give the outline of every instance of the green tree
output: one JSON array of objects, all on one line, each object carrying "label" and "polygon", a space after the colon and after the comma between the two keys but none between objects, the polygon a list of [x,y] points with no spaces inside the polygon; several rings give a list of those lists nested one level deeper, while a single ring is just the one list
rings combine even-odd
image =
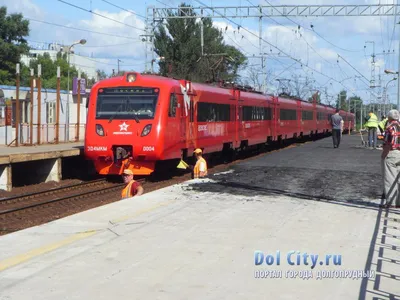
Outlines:
[{"label": "green tree", "polygon": [[23,19],[23,14],[13,14],[7,15],[7,8],[3,5],[0,9],[0,80],[0,84],[11,85],[15,84],[16,64],[20,62],[21,54],[28,54],[29,48],[25,37],[29,35],[29,21]]},{"label": "green tree", "polygon": [[[38,66],[40,63],[41,67],[41,71],[42,87],[44,88],[55,89],[57,86],[57,67],[60,66],[60,74],[61,78],[60,83],[61,89],[67,90],[68,86],[68,69],[70,72],[70,89],[72,89],[72,83],[73,77],[78,77],[78,71],[75,66],[68,66],[67,53],[58,52],[55,60],[52,60],[49,53],[45,52],[43,55],[39,55],[34,59],[30,59],[29,66],[23,66],[23,74],[29,74],[29,68],[33,68],[37,77]],[[87,83],[88,88],[96,81],[92,78],[88,78],[87,73],[81,72],[81,78],[85,78]],[[29,80],[29,75],[23,80]]]},{"label": "green tree", "polygon": [[343,90],[338,94],[336,104],[336,108],[342,109],[343,110],[348,111],[347,95],[347,91]]},{"label": "green tree", "polygon": [[[211,80],[224,80],[233,81],[238,80],[240,69],[247,64],[247,59],[241,52],[234,47],[224,43],[222,32],[213,26],[211,18],[202,18],[203,26],[204,54],[207,54],[202,57],[201,42],[201,24],[193,18],[189,19],[168,19],[165,25],[161,24],[157,28],[154,39],[155,51],[159,57],[165,57],[159,63],[160,71],[160,75],[186,79],[199,82],[205,82]],[[196,16],[193,10],[188,4],[182,3],[179,7],[186,7],[180,11],[180,15]]]},{"label": "green tree", "polygon": [[99,70],[99,69],[96,71],[98,75],[98,79],[101,80],[109,78],[109,74],[108,76],[107,73],[103,70]]},{"label": "green tree", "polygon": [[[359,125],[360,121],[361,107],[363,104],[363,103],[362,99],[358,96],[354,95],[356,96],[353,96],[349,97],[348,102],[350,102],[350,111],[351,113],[355,113],[356,123],[357,124]],[[365,109],[364,107],[363,109]]]},{"label": "green tree", "polygon": [[314,101],[314,97],[315,99],[317,104],[320,104],[321,102],[321,95],[318,91],[318,94],[317,92],[315,93],[310,97],[308,99],[309,102],[313,102]]}]

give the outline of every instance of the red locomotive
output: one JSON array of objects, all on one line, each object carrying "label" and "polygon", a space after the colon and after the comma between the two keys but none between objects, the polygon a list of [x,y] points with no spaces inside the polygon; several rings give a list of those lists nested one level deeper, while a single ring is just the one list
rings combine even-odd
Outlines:
[{"label": "red locomotive", "polygon": [[[331,129],[329,118],[335,111],[333,107],[298,100],[271,96],[238,88],[234,86],[228,88],[163,77],[155,75],[144,75],[134,72],[127,72],[123,76],[102,80],[93,86],[89,98],[84,150],[86,158],[93,161],[98,174],[111,175],[121,174],[125,168],[132,170],[135,175],[149,175],[154,171],[157,162],[185,158],[191,155],[195,148],[201,148],[207,153],[220,152],[233,153],[237,150],[282,140],[305,136],[330,133]],[[345,123],[345,130],[352,130],[354,125],[354,115],[341,110]]]}]

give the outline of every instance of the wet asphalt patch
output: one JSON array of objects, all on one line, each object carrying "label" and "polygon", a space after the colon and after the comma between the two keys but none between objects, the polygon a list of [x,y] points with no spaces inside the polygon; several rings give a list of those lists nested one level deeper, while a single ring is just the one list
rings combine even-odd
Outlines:
[{"label": "wet asphalt patch", "polygon": [[245,196],[250,197],[259,195],[272,196],[287,196],[302,199],[308,199],[330,201],[340,201],[366,203],[370,201],[379,199],[382,192],[382,181],[380,171],[380,152],[376,150],[360,149],[355,148],[357,137],[350,136],[345,138],[340,149],[333,149],[330,138],[312,143],[266,155],[256,159],[237,164],[231,168],[234,172],[209,176],[212,182],[191,183],[186,189],[198,192],[211,192]]}]

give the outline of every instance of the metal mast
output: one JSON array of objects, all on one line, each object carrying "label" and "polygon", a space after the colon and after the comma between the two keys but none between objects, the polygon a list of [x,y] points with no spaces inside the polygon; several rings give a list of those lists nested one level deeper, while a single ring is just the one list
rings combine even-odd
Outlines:
[{"label": "metal mast", "polygon": [[[189,7],[195,15],[187,15],[182,13],[182,10],[189,9],[184,7],[169,8],[161,7],[157,8],[153,6],[147,8],[146,33],[145,37],[153,37],[154,28],[154,24],[169,19],[210,18],[224,18],[228,19],[237,18],[259,18],[259,25],[260,39],[259,43],[261,60],[261,64],[264,72],[265,65],[264,56],[262,49],[262,17],[307,17],[311,16],[328,17],[348,17],[371,16],[400,16],[400,4],[372,4],[370,5],[278,5],[274,6],[270,5],[248,6],[205,6]],[[373,73],[371,73],[371,86],[375,86],[375,76],[373,67]],[[146,71],[147,69],[147,53],[148,49],[146,43]],[[372,62],[375,66],[375,55]],[[264,79],[264,90],[265,88],[265,77]],[[400,55],[399,57],[399,67],[400,65]],[[399,95],[400,93],[400,83],[399,85]],[[151,55],[154,55],[153,49]],[[147,31],[151,28],[151,32]]]}]

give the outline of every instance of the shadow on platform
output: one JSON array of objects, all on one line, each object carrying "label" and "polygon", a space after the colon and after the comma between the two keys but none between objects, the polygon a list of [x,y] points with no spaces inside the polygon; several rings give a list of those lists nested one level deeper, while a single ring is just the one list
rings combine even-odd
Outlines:
[{"label": "shadow on platform", "polygon": [[363,278],[361,283],[359,295],[359,300],[365,300],[368,294],[373,299],[400,299],[400,288],[397,288],[395,295],[393,288],[391,291],[386,290],[388,286],[395,287],[400,287],[400,261],[399,257],[400,247],[393,244],[395,240],[399,246],[400,234],[399,235],[400,224],[400,212],[389,209],[387,210],[379,210],[377,217],[374,231],[364,271],[374,270],[376,274],[375,278]]}]

